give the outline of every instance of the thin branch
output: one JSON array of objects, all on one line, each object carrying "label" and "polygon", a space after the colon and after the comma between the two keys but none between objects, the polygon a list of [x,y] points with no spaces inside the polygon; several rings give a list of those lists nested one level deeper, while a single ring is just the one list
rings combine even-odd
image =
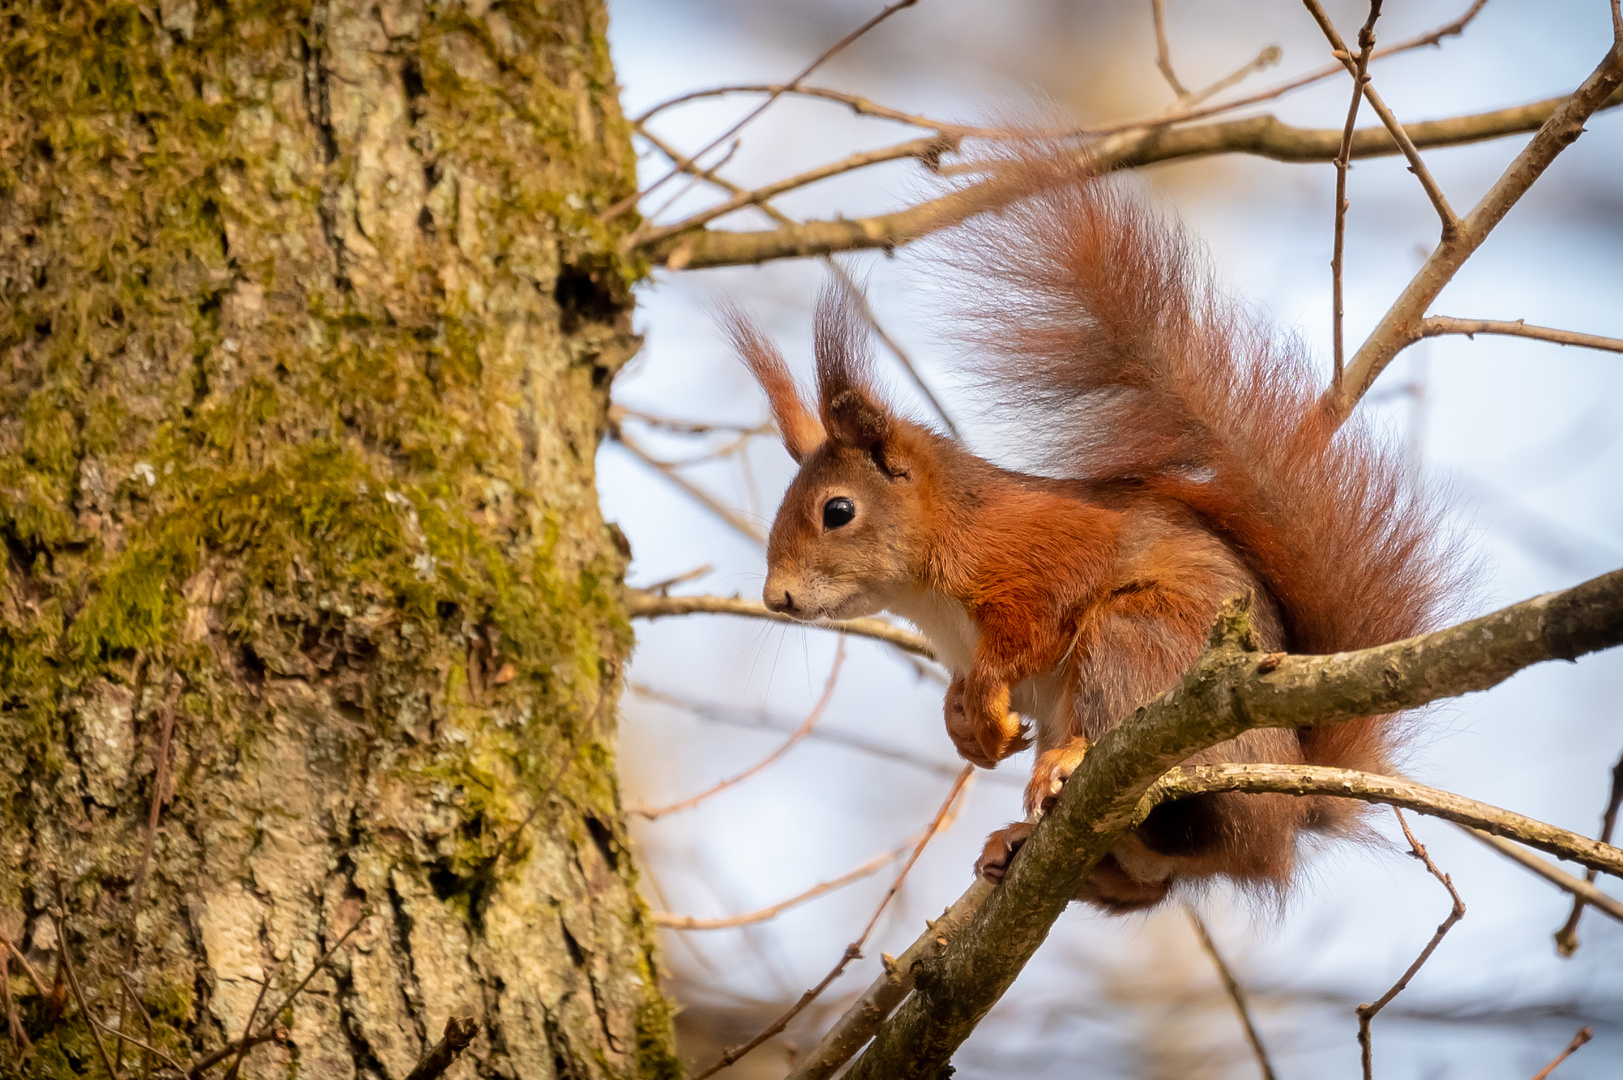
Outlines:
[{"label": "thin branch", "polygon": [[1561,344],[1614,352],[1623,352],[1623,339],[1606,337],[1527,324],[1522,320],[1509,321],[1431,316],[1422,320],[1418,336],[1422,338],[1453,334],[1459,334],[1471,337],[1478,333],[1524,337]]},{"label": "thin branch", "polygon": [[1152,0],[1152,12],[1157,45],[1156,65],[1179,101],[1183,101],[1190,97],[1190,93],[1177,78],[1171,62],[1165,23],[1164,0]]},{"label": "thin branch", "polygon": [[283,1030],[277,1017],[296,1000],[316,974],[324,968],[338,951],[373,913],[369,905],[361,911],[354,922],[314,963],[304,977],[269,1013],[271,1020],[252,1036],[245,1035],[240,1041],[234,1041],[194,1062],[185,1070],[189,1080],[196,1080],[210,1068],[236,1053],[241,1045],[251,1047],[276,1039]]},{"label": "thin branch", "polygon": [[[131,906],[126,931],[126,941],[122,969],[133,974],[138,944],[138,919],[144,903],[144,891],[169,776],[169,754],[174,720],[185,684],[184,678],[177,673],[171,676],[171,689],[163,709],[154,768],[154,783],[141,859],[137,866],[131,893]],[[129,998],[127,986],[120,985],[119,1032],[114,1051],[115,1068],[122,1068],[123,1032],[126,1025]],[[137,718],[141,705],[138,695],[132,707]]]},{"label": "thin branch", "polygon": [[[1534,1076],[1531,1080],[1546,1080],[1555,1069],[1570,1056],[1589,1042],[1592,1038],[1592,1028],[1587,1025],[1580,1029],[1562,1052]],[[1614,13],[1617,9],[1617,0],[1614,0]],[[1619,37],[1623,37],[1622,31]]]},{"label": "thin branch", "polygon": [[10,969],[11,955],[9,949],[0,949],[0,1008],[6,1016],[8,1036],[13,1045],[17,1060],[21,1061],[32,1051],[32,1045],[24,1029],[10,989]]},{"label": "thin branch", "polygon": [[1410,844],[1412,855],[1423,862],[1426,868],[1446,889],[1452,900],[1451,912],[1437,928],[1433,936],[1410,966],[1390,989],[1372,1004],[1360,1005],[1356,1011],[1359,1023],[1358,1034],[1364,1080],[1373,1080],[1371,1024],[1375,1016],[1401,992],[1429,959],[1446,934],[1465,914],[1466,909],[1449,876],[1439,870],[1422,844],[1415,838],[1400,810],[1394,809],[1398,822]]},{"label": "thin branch", "polygon": [[842,636],[837,642],[835,655],[821,695],[800,725],[783,743],[764,758],[742,771],[686,799],[661,807],[632,806],[625,812],[651,821],[675,813],[689,809],[769,768],[809,735],[826,711],[835,691],[845,658],[845,640]]},{"label": "thin branch", "polygon": [[1530,846],[1623,879],[1623,850],[1517,813],[1404,779],[1323,766],[1247,765],[1188,766],[1169,772],[1152,786],[1141,807],[1141,815],[1162,802],[1212,792],[1281,793],[1295,795],[1330,795],[1384,804],[1442,818]]},{"label": "thin branch", "polygon": [[[1067,127],[1035,131],[1027,129],[960,124],[888,107],[857,95],[828,88],[777,84],[739,84],[688,92],[657,104],[632,121],[639,126],[667,109],[703,99],[737,93],[756,94],[792,94],[837,102],[848,106],[855,114],[890,120],[947,134],[987,139],[1094,137],[1140,130],[1161,125],[1207,118],[1276,99],[1290,92],[1342,73],[1346,68],[1337,61],[1239,99],[1181,113],[1164,110],[1148,117],[1097,127]],[[1443,38],[1460,35],[1488,0],[1474,0],[1464,15],[1427,33],[1375,50],[1372,61],[1440,43]],[[1250,68],[1265,66],[1278,58],[1265,49],[1256,61],[1194,97],[1210,96],[1243,78]]]},{"label": "thin branch", "polygon": [[104,1023],[87,1015],[87,1017],[95,1028],[109,1037],[122,1034],[125,1041],[142,1050],[160,1059],[172,1069],[181,1074],[185,1073],[185,1066],[181,1064],[163,1050],[150,1042],[142,1040],[133,1035],[117,1032]]},{"label": "thin branch", "polygon": [[645,591],[651,594],[661,596],[668,596],[670,588],[704,577],[714,570],[714,565],[707,563],[684,572],[650,584],[644,587]]},{"label": "thin branch", "polygon": [[956,148],[956,140],[941,135],[910,140],[876,150],[857,153],[797,175],[751,190],[747,190],[672,224],[652,227],[629,234],[623,242],[627,250],[639,245],[656,243],[660,240],[699,228],[711,221],[741,209],[756,205],[789,192],[840,175],[878,164],[899,160],[915,159],[930,163]]},{"label": "thin branch", "polygon": [[441,1039],[425,1054],[417,1066],[406,1076],[405,1080],[435,1080],[442,1075],[473,1040],[478,1030],[478,1024],[471,1018],[459,1019],[451,1016],[446,1022]]},{"label": "thin branch", "polygon": [[57,908],[50,913],[58,940],[58,953],[71,991],[89,1030],[93,1042],[110,1080],[118,1080],[119,1075],[100,1036],[99,1028],[89,1007],[73,966],[65,916],[67,906],[61,882],[58,878],[54,883],[57,904]]},{"label": "thin branch", "polygon": [[1578,138],[1586,120],[1623,86],[1623,43],[1615,44],[1583,84],[1551,113],[1532,139],[1451,235],[1446,235],[1353,357],[1344,384],[1328,393],[1325,405],[1333,415],[1345,416],[1382,371],[1401,350],[1420,338],[1426,309],[1505,215],[1565,147]]},{"label": "thin branch", "polygon": [[658,472],[667,480],[742,535],[760,545],[764,545],[767,538],[760,526],[748,520],[704,489],[680,474],[674,466],[655,458],[621,430],[612,434],[617,442],[635,457]]},{"label": "thin branch", "polygon": [[1569,874],[1510,840],[1466,826],[1460,825],[1462,831],[1539,876],[1620,922],[1623,922],[1623,902],[1601,891],[1588,880]]},{"label": "thin branch", "polygon": [[936,659],[928,641],[921,635],[877,618],[865,618],[807,623],[767,608],[758,600],[707,595],[660,596],[644,590],[626,589],[627,614],[632,618],[656,619],[661,617],[707,613],[741,616],[806,627],[816,627],[881,641],[927,659]]},{"label": "thin branch", "polygon": [[661,206],[645,213],[643,222],[620,242],[628,248],[633,238],[640,234],[645,227],[649,227],[652,221],[662,215],[682,198],[711,177],[732,160],[741,146],[741,140],[735,139],[724,155],[715,162],[700,170],[696,163],[691,163],[686,171],[690,176],[690,180],[669,197]]},{"label": "thin branch", "polygon": [[779,1033],[832,983],[853,960],[862,957],[861,949],[883,913],[932,839],[949,819],[951,810],[973,775],[974,767],[966,764],[935,816],[918,842],[908,860],[892,883],[858,938],[847,946],[840,960],[818,984],[803,994],[799,1000],[765,1029],[747,1042],[727,1051],[713,1063],[692,1076],[690,1080],[702,1080],[733,1064],[754,1049]]},{"label": "thin branch", "polygon": [[[902,366],[908,376],[942,421],[953,438],[961,441],[961,435],[952,417],[919,373],[910,356],[890,335],[879,321],[865,295],[851,276],[830,254],[821,257],[832,274],[840,280],[849,294],[858,301],[860,313],[869,327]],[[739,185],[712,173],[704,177],[707,181],[737,197],[747,194]],[[757,204],[757,208],[782,225],[793,225],[794,221],[766,201]],[[658,149],[675,160],[679,157],[673,149],[639,125],[636,129]],[[682,269],[667,259],[667,269]]]},{"label": "thin branch", "polygon": [[[850,250],[895,248],[997,206],[996,176],[947,195],[888,214],[864,218],[805,221],[768,230],[740,231],[706,229],[680,237],[673,237],[642,249],[653,262],[663,264],[680,253],[683,266],[690,268],[750,264]],[[1124,168],[1231,153],[1245,153],[1288,162],[1330,162],[1339,152],[1342,130],[1297,128],[1266,115],[1170,129],[1136,130],[1101,138],[1088,149],[1101,168]],[[1565,122],[1573,117],[1569,98],[1555,98],[1516,107],[1403,125],[1411,143],[1423,148],[1466,144],[1537,130],[1559,112]],[[1390,133],[1381,126],[1355,131],[1351,155],[1356,160],[1401,152]],[[1577,124],[1601,106],[1586,104]],[[1606,108],[1623,102],[1623,94],[1605,100]]]},{"label": "thin branch", "polygon": [[36,970],[17,946],[4,934],[0,932],[0,946],[17,959],[25,974],[33,985],[42,1002],[48,1001],[51,996]]},{"label": "thin branch", "polygon": [[253,1031],[254,1024],[273,976],[274,969],[266,972],[260,984],[260,988],[244,1026],[242,1038],[236,1055],[224,1075],[224,1080],[234,1080],[238,1073],[242,1062],[249,1048],[248,1040]]},{"label": "thin branch", "polygon": [[775,433],[776,427],[770,422],[751,425],[680,419],[653,414],[616,404],[610,406],[609,415],[612,422],[619,423],[629,418],[654,428],[681,435],[700,435],[721,434],[758,436]]},{"label": "thin branch", "polygon": [[[1604,843],[1611,843],[1620,808],[1623,803],[1623,756],[1612,769],[1610,793],[1602,817],[1602,825],[1599,839]],[[1567,921],[1554,935],[1558,953],[1564,957],[1571,957],[1578,948],[1577,929],[1585,904],[1586,896],[1576,891],[1572,910]],[[1597,903],[1591,897],[1589,901],[1615,915],[1623,911],[1623,903],[1611,901],[1615,907]],[[1590,869],[1586,874],[1586,882],[1592,886],[1596,872]]]},{"label": "thin branch", "polygon": [[815,59],[785,85],[783,90],[769,94],[766,100],[695,154],[682,160],[669,172],[643,190],[633,193],[612,206],[601,217],[601,221],[611,221],[638,204],[639,200],[682,172],[695,160],[737,134],[742,128],[762,114],[785,91],[796,87],[819,67],[898,11],[915,5],[918,0],[898,0],[886,7],[836,43]]},{"label": "thin branch", "polygon": [[[1004,878],[890,1019],[880,1025],[871,1044],[851,1066],[850,1080],[932,1080],[1018,975],[1100,859],[1141,819],[1143,796],[1159,778],[1197,752],[1256,727],[1316,727],[1410,708],[1494,685],[1519,670],[1548,659],[1570,659],[1623,642],[1623,570],[1444,630],[1376,648],[1322,657],[1284,657],[1261,672],[1262,652],[1243,601],[1226,604],[1207,650],[1175,688],[1127,717],[1097,740],[1011,863]],[[1544,825],[1533,836],[1548,850],[1585,854],[1597,866],[1623,869],[1623,852]],[[1506,814],[1470,817],[1470,823],[1502,832]],[[1539,824],[1518,817],[1519,832]]]},{"label": "thin branch", "polygon": [[1212,962],[1242,1024],[1248,1042],[1256,1058],[1263,1080],[1275,1080],[1275,1074],[1268,1055],[1253,1021],[1243,990],[1219,951],[1199,913],[1191,906],[1185,904],[1185,911],[1196,933],[1202,948]]},{"label": "thin branch", "polygon": [[[1364,96],[1398,144],[1409,163],[1410,171],[1414,173],[1434,206],[1442,222],[1443,235],[1446,239],[1458,225],[1458,218],[1421,158],[1415,145],[1365,74],[1359,72],[1357,63],[1318,0],[1303,0],[1306,6],[1332,46],[1333,53],[1354,77],[1356,85],[1361,86]],[[1377,0],[1372,5],[1372,13],[1366,29],[1371,30],[1380,5]]]},{"label": "thin branch", "polygon": [[1333,386],[1340,386],[1344,369],[1344,346],[1343,323],[1344,318],[1343,275],[1346,212],[1348,208],[1346,192],[1352,145],[1359,110],[1368,78],[1367,70],[1374,47],[1374,25],[1380,14],[1382,0],[1371,0],[1369,15],[1359,34],[1360,51],[1352,68],[1353,87],[1340,149],[1335,160],[1336,184],[1334,213],[1332,269],[1333,315]]}]

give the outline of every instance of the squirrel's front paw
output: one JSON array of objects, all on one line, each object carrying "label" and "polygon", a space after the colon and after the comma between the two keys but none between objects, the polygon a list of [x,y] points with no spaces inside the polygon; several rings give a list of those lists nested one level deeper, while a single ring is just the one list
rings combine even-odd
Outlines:
[{"label": "squirrel's front paw", "polygon": [[1059,747],[1044,751],[1037,756],[1032,775],[1025,790],[1024,807],[1028,816],[1047,811],[1056,801],[1064,782],[1081,763],[1089,747],[1089,742],[1084,738],[1077,737]]},{"label": "squirrel's front paw", "polygon": [[991,709],[976,709],[966,694],[963,677],[955,677],[949,686],[944,702],[944,713],[948,734],[961,756],[979,767],[991,769],[1001,760],[1031,745],[1024,722],[1019,714],[1008,709],[1006,699]]},{"label": "squirrel's front paw", "polygon": [[1012,823],[990,835],[976,864],[976,875],[994,884],[1001,884],[1014,855],[1029,837],[1032,827],[1029,823]]}]

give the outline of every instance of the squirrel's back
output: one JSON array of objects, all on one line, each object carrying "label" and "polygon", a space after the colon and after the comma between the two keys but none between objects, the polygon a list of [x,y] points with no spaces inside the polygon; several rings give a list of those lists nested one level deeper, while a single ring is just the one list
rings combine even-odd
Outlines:
[{"label": "squirrel's back", "polygon": [[[1025,171],[1034,194],[974,219],[945,239],[947,261],[960,272],[952,303],[1004,415],[1042,421],[1019,424],[1051,475],[1130,486],[1183,502],[1242,557],[1277,604],[1288,651],[1321,655],[1409,637],[1432,626],[1451,588],[1448,553],[1439,540],[1438,507],[1357,418],[1339,426],[1319,405],[1319,385],[1301,346],[1219,292],[1182,229],[1164,221],[1115,180],[1095,175],[1077,157],[1031,155],[1011,166]],[[1388,772],[1396,729],[1391,716],[1302,732],[1300,745],[1307,763]]]}]

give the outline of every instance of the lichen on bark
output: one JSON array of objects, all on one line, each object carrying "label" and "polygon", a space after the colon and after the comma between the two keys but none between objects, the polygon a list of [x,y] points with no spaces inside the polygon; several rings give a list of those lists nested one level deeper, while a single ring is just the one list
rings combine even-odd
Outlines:
[{"label": "lichen on bark", "polygon": [[[162,718],[174,700],[173,772],[137,919],[134,982],[158,1043],[183,1061],[240,1034],[264,977],[285,991],[366,908],[376,914],[285,1014],[290,1040],[254,1049],[243,1075],[404,1076],[451,1015],[476,1017],[481,1033],[450,1076],[675,1076],[667,1006],[657,987],[652,930],[637,896],[613,772],[614,700],[630,637],[619,599],[625,544],[598,514],[592,469],[611,375],[633,353],[629,286],[642,269],[616,253],[627,220],[604,225],[597,213],[633,189],[633,160],[607,50],[602,0],[537,3],[162,3],[0,6],[0,508],[0,926],[50,977],[55,960],[54,888],[65,889],[67,940],[94,1013],[115,1023]],[[77,1008],[55,1017],[13,965],[11,986],[38,1047],[27,1067],[42,1076],[101,1070]]]}]

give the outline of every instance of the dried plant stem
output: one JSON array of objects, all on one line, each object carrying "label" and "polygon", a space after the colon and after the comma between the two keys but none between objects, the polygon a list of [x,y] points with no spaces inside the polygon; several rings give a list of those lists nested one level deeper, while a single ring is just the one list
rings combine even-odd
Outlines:
[{"label": "dried plant stem", "polygon": [[1456,334],[1472,337],[1479,333],[1497,335],[1525,337],[1559,344],[1615,352],[1623,352],[1623,339],[1606,337],[1527,324],[1522,320],[1511,321],[1431,316],[1422,321],[1419,334],[1420,338]]},{"label": "dried plant stem", "polygon": [[1249,1044],[1257,1061],[1263,1080],[1275,1080],[1275,1074],[1268,1055],[1253,1021],[1242,987],[1217,948],[1203,919],[1193,907],[1186,905],[1185,910],[1203,950],[1212,962],[1226,991],[1234,1005]]},{"label": "dried plant stem", "polygon": [[819,983],[807,991],[783,1014],[770,1025],[747,1042],[727,1051],[713,1063],[692,1076],[690,1080],[702,1080],[735,1063],[751,1051],[779,1033],[841,975],[847,966],[862,955],[861,948],[929,843],[949,819],[953,807],[974,774],[974,766],[965,765],[935,816],[916,845],[910,857],[892,883],[858,938],[847,946],[839,961]]},{"label": "dried plant stem", "polygon": [[1447,874],[1442,873],[1431,859],[1424,846],[1416,839],[1399,809],[1394,808],[1395,815],[1410,845],[1412,855],[1422,861],[1426,868],[1446,889],[1452,900],[1451,910],[1422,951],[1394,985],[1374,1003],[1357,1006],[1358,1036],[1364,1080],[1373,1080],[1371,1025],[1373,1018],[1405,988],[1431,956],[1449,930],[1465,915],[1465,906]]},{"label": "dried plant stem", "polygon": [[778,747],[764,758],[742,771],[684,800],[661,807],[634,806],[627,809],[627,813],[651,820],[689,809],[769,768],[809,735],[825,713],[835,691],[845,658],[845,640],[842,636],[837,643],[835,656],[820,697],[797,729]]},{"label": "dried plant stem", "polygon": [[260,988],[244,1026],[242,1038],[239,1043],[236,1055],[224,1075],[224,1080],[235,1080],[244,1057],[249,1049],[249,1038],[254,1029],[254,1024],[273,976],[273,971],[266,971],[260,984]]},{"label": "dried plant stem", "polygon": [[1164,0],[1151,0],[1154,26],[1157,44],[1156,66],[1180,102],[1189,97],[1190,93],[1177,78],[1171,62],[1169,45],[1166,32]]},{"label": "dried plant stem", "polygon": [[699,158],[735,135],[745,126],[763,113],[783,92],[796,87],[823,64],[898,11],[913,6],[918,0],[898,0],[883,9],[817,57],[779,91],[768,95],[767,99],[696,153],[679,161],[673,169],[645,188],[617,202],[601,215],[602,221],[611,221],[636,205],[638,201],[676,176],[680,175]]},{"label": "dried plant stem", "polygon": [[[1616,911],[1575,891],[1573,906],[1568,919],[1555,935],[1555,942],[1559,955],[1570,958],[1578,948],[1577,928],[1587,899],[1596,906],[1605,908],[1615,916]],[[1623,757],[1619,757],[1611,772],[1611,787],[1603,817],[1599,839],[1604,843],[1611,843],[1620,808],[1623,803]],[[1586,872],[1586,882],[1592,886],[1597,872],[1591,869]],[[1623,908],[1623,903],[1612,902],[1619,908]]]},{"label": "dried plant stem", "polygon": [[696,614],[721,614],[761,619],[774,622],[820,628],[881,641],[927,659],[936,659],[928,641],[921,635],[877,618],[862,618],[847,620],[806,623],[767,608],[758,600],[707,595],[663,596],[644,590],[628,589],[625,597],[630,618],[654,619],[663,617]]},{"label": "dried plant stem", "polygon": [[1360,51],[1352,67],[1353,87],[1340,148],[1334,163],[1336,172],[1332,262],[1333,352],[1333,386],[1340,386],[1345,365],[1343,323],[1344,319],[1343,269],[1347,199],[1347,176],[1350,166],[1352,142],[1365,86],[1368,81],[1367,69],[1374,46],[1374,25],[1380,14],[1382,0],[1371,0],[1369,15],[1359,34]]}]

